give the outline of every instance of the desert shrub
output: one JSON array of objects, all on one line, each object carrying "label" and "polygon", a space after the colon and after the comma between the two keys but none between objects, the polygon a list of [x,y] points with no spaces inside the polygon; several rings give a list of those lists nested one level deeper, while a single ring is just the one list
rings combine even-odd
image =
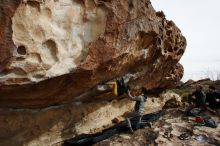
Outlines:
[{"label": "desert shrub", "polygon": [[188,101],[188,97],[191,92],[189,89],[170,89],[171,91],[177,94],[181,97],[182,101],[183,102],[187,102]]},{"label": "desert shrub", "polygon": [[208,70],[203,72],[204,76],[204,78],[209,78],[213,81],[220,80],[220,71],[214,71]]}]

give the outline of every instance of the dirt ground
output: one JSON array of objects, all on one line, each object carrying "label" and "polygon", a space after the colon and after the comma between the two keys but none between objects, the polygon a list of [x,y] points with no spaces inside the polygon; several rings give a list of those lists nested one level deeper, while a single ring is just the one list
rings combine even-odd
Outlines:
[{"label": "dirt ground", "polygon": [[[204,126],[200,127],[199,126],[195,126],[196,122],[194,117],[186,116],[185,110],[187,109],[183,107],[181,108],[168,109],[164,111],[166,114],[157,121],[153,123],[151,128],[147,127],[143,129],[135,131],[133,134],[129,133],[123,133],[116,135],[111,138],[101,142],[94,146],[158,146],[211,146],[215,146],[220,145],[220,125],[216,128],[212,128]],[[203,113],[207,116],[211,116],[213,120],[218,123],[220,122],[220,117],[215,115],[211,115],[210,113]],[[188,139],[184,140],[180,140],[179,136],[185,133],[188,135]]]}]

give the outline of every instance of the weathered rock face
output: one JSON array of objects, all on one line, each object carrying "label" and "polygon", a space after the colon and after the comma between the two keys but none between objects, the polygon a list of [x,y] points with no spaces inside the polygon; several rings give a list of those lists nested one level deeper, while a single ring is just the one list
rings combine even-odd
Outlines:
[{"label": "weathered rock face", "polygon": [[[80,134],[89,134],[99,132],[113,125],[115,120],[120,121],[124,119],[124,115],[127,111],[131,111],[134,105],[135,104],[128,99],[123,99],[119,100],[114,100],[110,102],[106,101],[101,102],[85,103],[71,103],[63,105],[55,106],[49,108],[37,109],[19,109],[15,110],[9,109],[0,110],[0,128],[2,129],[0,133],[0,146],[18,146],[22,145],[27,146],[48,146],[56,144]],[[174,100],[177,102],[180,102],[181,98],[175,93],[168,92],[159,96],[161,97],[149,97],[145,109],[146,113],[155,112],[161,110],[167,101]]]},{"label": "weathered rock face", "polygon": [[[0,145],[52,145],[56,143],[72,137],[78,134],[98,132],[112,125],[114,120],[119,121],[123,120],[123,115],[133,108],[133,103],[124,97],[116,98],[97,97],[93,93],[96,84],[121,77],[128,79],[128,84],[134,89],[140,89],[143,85],[148,89],[157,89],[169,87],[174,85],[182,78],[183,72],[183,68],[178,62],[184,52],[186,45],[186,41],[180,31],[172,21],[166,20],[163,12],[157,12],[153,9],[149,0],[140,0],[136,1],[126,0],[18,0],[2,0],[0,3],[0,128],[5,130],[0,131]],[[170,95],[157,98],[149,98],[146,108],[146,113],[161,110],[168,100],[176,102],[176,95]]]},{"label": "weathered rock face", "polygon": [[180,31],[172,21],[166,20],[163,12],[157,12],[153,9],[149,0],[130,1],[130,0],[112,0],[107,1],[101,0],[22,0],[13,1],[9,0],[5,0],[0,3],[0,80],[1,87],[0,92],[0,107],[11,107],[15,108],[24,107],[41,107],[68,102],[93,87],[98,83],[109,80],[129,74],[133,74],[136,77],[131,78],[128,84],[137,88],[144,86],[150,89],[162,88],[174,85],[183,76],[183,68],[178,62],[184,52],[186,45],[186,41]]}]

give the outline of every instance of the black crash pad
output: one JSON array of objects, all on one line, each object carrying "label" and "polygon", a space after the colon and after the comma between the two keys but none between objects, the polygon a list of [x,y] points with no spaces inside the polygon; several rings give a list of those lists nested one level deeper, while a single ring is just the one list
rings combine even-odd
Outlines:
[{"label": "black crash pad", "polygon": [[[116,134],[123,132],[125,132],[129,130],[125,121],[122,122],[112,127],[102,131],[102,132],[95,134],[83,134],[65,141],[64,142],[63,146],[90,146],[94,144],[109,138]],[[157,112],[149,114],[143,116],[141,126],[140,124],[140,128],[146,127],[145,126],[149,123],[147,122],[152,122],[157,120],[162,116],[165,114],[161,111],[160,111],[158,112]],[[136,124],[137,120],[137,118],[132,118],[131,121],[132,128],[135,129]]]}]

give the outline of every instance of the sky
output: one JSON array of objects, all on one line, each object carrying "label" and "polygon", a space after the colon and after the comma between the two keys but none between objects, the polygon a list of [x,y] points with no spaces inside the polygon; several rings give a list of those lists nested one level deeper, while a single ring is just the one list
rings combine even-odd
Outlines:
[{"label": "sky", "polygon": [[183,56],[179,62],[184,66],[184,76],[182,80],[186,81],[189,79],[197,80],[209,77],[212,79],[216,79],[219,74],[220,77],[220,7],[219,9],[220,4],[220,0],[208,0],[210,1],[204,0],[151,0],[152,4],[156,11],[161,11],[161,10],[165,13],[167,20],[173,20],[180,29],[182,33],[187,39],[187,47],[185,52]]}]

